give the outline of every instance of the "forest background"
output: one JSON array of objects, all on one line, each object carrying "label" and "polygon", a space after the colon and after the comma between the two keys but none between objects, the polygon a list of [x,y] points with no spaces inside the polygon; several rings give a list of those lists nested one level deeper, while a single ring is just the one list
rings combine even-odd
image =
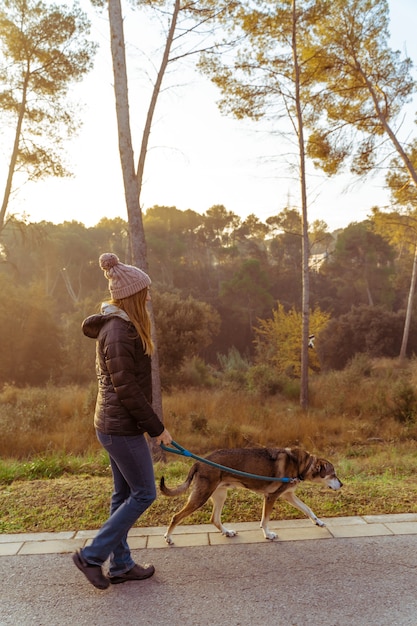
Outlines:
[{"label": "forest background", "polygon": [[[144,220],[159,348],[162,383],[165,389],[190,384],[212,384],[231,354],[255,368],[258,376],[260,368],[266,368],[268,378],[298,378],[300,365],[301,242],[299,213],[288,208],[265,224],[253,215],[243,220],[218,204],[202,215],[190,210],[181,212],[174,207],[153,207],[145,213]],[[127,223],[120,218],[104,219],[92,228],[76,222],[25,224],[9,221],[3,232],[3,241],[8,253],[8,263],[0,265],[0,282],[3,296],[0,303],[0,338],[2,349],[0,381],[18,385],[85,384],[93,380],[94,343],[83,336],[80,329],[83,318],[97,311],[102,300],[108,297],[107,284],[98,265],[98,257],[103,250],[112,250],[124,261],[128,256],[129,241]],[[397,357],[401,343],[413,256],[403,240],[393,244],[391,232],[379,234],[377,209],[374,218],[331,233],[317,227],[311,233],[310,281],[312,303],[310,369],[312,374],[331,369],[342,369],[359,352],[373,357]],[[408,345],[408,356],[417,353],[417,328],[413,320]]]}]

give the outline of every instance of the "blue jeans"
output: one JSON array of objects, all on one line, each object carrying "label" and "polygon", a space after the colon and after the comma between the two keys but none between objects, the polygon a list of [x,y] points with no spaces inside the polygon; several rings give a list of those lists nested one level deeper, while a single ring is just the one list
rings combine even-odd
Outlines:
[{"label": "blue jeans", "polygon": [[111,499],[110,516],[97,533],[91,545],[82,549],[82,555],[89,564],[102,565],[110,556],[109,575],[114,576],[120,575],[130,570],[135,564],[131,556],[130,549],[127,542],[127,535],[129,530],[146,509],[153,503],[156,497],[155,480],[151,455],[144,435],[132,436],[107,435],[97,431],[97,438],[109,454],[114,484],[114,489]]}]

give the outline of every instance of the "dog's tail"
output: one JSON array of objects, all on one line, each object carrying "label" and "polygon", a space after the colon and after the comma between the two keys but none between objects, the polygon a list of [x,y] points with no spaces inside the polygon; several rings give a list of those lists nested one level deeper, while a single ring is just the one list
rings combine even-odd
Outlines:
[{"label": "dog's tail", "polygon": [[180,485],[175,488],[171,489],[166,486],[164,477],[162,476],[160,480],[160,489],[163,494],[167,496],[176,496],[184,493],[189,487],[192,481],[197,470],[197,464],[194,464],[191,468],[185,481]]}]

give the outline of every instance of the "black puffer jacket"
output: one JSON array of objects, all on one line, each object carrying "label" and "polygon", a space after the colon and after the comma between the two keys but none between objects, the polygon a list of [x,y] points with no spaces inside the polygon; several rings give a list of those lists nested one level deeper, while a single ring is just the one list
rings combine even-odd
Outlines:
[{"label": "black puffer jacket", "polygon": [[143,345],[132,323],[119,315],[123,313],[93,315],[84,320],[82,327],[85,336],[97,339],[96,350],[96,370],[98,381],[98,392],[94,420],[94,427],[102,433],[118,435],[136,435],[146,432],[152,437],[159,436],[165,428],[152,408],[151,359],[144,352]]}]

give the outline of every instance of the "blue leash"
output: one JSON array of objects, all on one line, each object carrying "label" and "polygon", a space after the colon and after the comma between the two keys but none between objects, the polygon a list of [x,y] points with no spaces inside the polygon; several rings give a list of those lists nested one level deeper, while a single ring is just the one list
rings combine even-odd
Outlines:
[{"label": "blue leash", "polygon": [[198,456],[187,450],[173,440],[171,443],[172,448],[161,443],[160,446],[163,450],[179,455],[192,458],[221,470],[223,470],[235,475],[273,482],[278,482],[289,483],[294,482],[298,479],[283,477],[284,478],[279,478],[267,476],[263,476],[252,474],[221,465],[202,457]]}]

